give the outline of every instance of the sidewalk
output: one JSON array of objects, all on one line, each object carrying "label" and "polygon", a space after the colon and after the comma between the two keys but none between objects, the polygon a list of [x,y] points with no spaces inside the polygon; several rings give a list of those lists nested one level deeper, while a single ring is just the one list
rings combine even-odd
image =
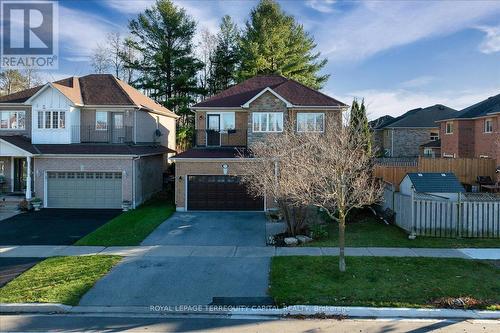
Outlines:
[{"label": "sidewalk", "polygon": [[[40,246],[0,246],[0,257],[26,257],[41,258],[57,256],[99,255],[118,255],[126,257],[234,257],[238,258],[245,257],[301,256],[335,256],[339,254],[339,249],[334,247],[250,247],[228,246],[115,246],[111,247],[91,246],[58,246],[42,245]],[[500,260],[500,248],[471,248],[457,249],[435,248],[397,248],[365,247],[355,248],[349,247],[345,249],[346,256],[373,256],[396,257],[424,257],[478,259]]]}]

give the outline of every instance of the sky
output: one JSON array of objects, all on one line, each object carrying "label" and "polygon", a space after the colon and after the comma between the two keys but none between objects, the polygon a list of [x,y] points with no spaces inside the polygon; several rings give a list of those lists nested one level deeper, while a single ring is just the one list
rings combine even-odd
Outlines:
[{"label": "sky", "polygon": [[[440,104],[460,109],[500,93],[500,1],[436,1],[431,0],[403,1],[280,0],[283,10],[295,17],[314,38],[317,44],[317,50],[329,61],[323,72],[332,75],[322,91],[350,105],[353,98],[364,98],[367,105],[369,118],[373,119],[386,114],[396,116],[414,108]],[[60,0],[59,5],[59,70],[43,73],[49,81],[73,75],[80,76],[91,72],[89,56],[98,44],[103,44],[107,32],[119,32],[125,36],[128,31],[127,22],[152,4],[154,0]],[[177,5],[182,7],[198,22],[198,33],[204,28],[216,34],[222,15],[230,15],[243,29],[251,9],[257,4],[257,0],[173,0]]]}]

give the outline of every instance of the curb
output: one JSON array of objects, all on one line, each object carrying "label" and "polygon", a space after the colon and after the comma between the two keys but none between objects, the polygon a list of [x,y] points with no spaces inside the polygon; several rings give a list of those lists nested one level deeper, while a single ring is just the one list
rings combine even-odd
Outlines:
[{"label": "curb", "polygon": [[156,316],[175,315],[207,315],[280,317],[291,315],[313,316],[319,314],[330,316],[337,316],[349,318],[381,318],[434,319],[485,319],[500,320],[500,311],[476,310],[444,309],[409,308],[384,308],[362,307],[325,306],[315,305],[298,305],[281,308],[264,306],[260,307],[214,306],[194,306],[190,309],[174,306],[164,306],[154,309],[148,306],[126,306],[122,307],[104,306],[74,306],[52,303],[18,303],[12,304],[0,303],[0,314],[25,313],[49,314],[53,313],[66,314],[127,314]]}]

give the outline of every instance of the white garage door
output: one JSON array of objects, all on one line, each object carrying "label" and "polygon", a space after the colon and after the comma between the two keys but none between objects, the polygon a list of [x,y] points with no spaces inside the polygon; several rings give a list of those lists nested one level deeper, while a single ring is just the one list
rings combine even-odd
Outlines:
[{"label": "white garage door", "polygon": [[47,172],[47,206],[53,208],[121,208],[122,200],[122,172]]}]

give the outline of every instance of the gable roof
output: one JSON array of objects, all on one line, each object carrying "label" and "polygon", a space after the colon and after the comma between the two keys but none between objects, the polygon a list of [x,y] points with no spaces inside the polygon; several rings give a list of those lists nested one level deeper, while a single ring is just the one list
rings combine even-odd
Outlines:
[{"label": "gable roof", "polygon": [[260,75],[246,80],[227,89],[199,103],[193,105],[193,109],[204,107],[240,107],[249,101],[264,90],[268,88],[290,103],[295,106],[301,106],[346,107],[347,105],[316,90],[310,88],[294,80],[278,75]]},{"label": "gable roof", "polygon": [[427,128],[438,127],[436,121],[449,117],[457,112],[456,110],[440,104],[437,104],[432,106],[424,108],[419,108],[411,110],[398,117],[387,123],[383,127],[379,127],[376,129],[387,128]]},{"label": "gable roof", "polygon": [[385,115],[369,122],[369,127],[372,129],[377,130],[375,129],[380,129],[395,121],[395,118],[389,115]]},{"label": "gable roof", "polygon": [[461,193],[465,192],[465,190],[457,178],[454,173],[408,173],[407,175],[412,183],[414,187],[416,192],[435,193]]},{"label": "gable roof", "polygon": [[500,113],[500,94],[492,96],[484,100],[470,106],[461,110],[457,114],[452,117],[448,117],[441,120],[454,119],[467,119],[480,117],[495,113]]},{"label": "gable roof", "polygon": [[72,102],[77,105],[128,106],[132,106],[142,108],[169,116],[179,118],[176,114],[154,101],[126,83],[116,78],[110,74],[91,74],[81,77],[71,77],[5,96],[0,97],[0,103],[24,103],[48,86],[51,86],[58,90]]}]

